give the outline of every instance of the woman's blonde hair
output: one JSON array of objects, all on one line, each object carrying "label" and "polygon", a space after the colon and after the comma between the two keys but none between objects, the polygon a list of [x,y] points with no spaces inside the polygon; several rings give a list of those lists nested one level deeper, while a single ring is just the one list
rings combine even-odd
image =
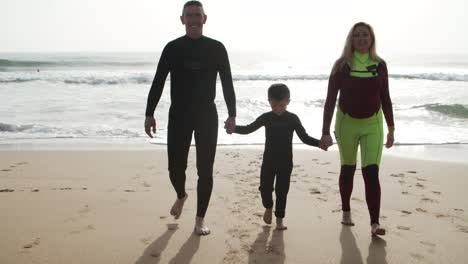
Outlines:
[{"label": "woman's blonde hair", "polygon": [[354,24],[350,30],[347,36],[344,48],[341,56],[335,63],[333,67],[332,74],[336,73],[337,71],[341,69],[346,65],[352,68],[353,62],[353,54],[354,50],[353,45],[353,34],[356,28],[360,26],[366,27],[369,31],[371,38],[371,45],[369,49],[369,58],[374,61],[380,62],[384,61],[377,55],[376,48],[375,39],[375,35],[372,27],[368,24],[364,22],[359,22]]}]

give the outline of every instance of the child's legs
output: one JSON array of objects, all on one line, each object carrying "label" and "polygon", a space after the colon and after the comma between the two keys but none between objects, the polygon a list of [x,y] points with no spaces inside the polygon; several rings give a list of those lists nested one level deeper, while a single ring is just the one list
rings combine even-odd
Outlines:
[{"label": "child's legs", "polygon": [[277,174],[275,186],[276,201],[275,212],[275,216],[278,218],[284,218],[285,216],[285,211],[287,199],[287,195],[289,191],[290,183],[290,178],[292,170],[292,165],[286,165],[288,166],[284,166],[279,169]]},{"label": "child's legs", "polygon": [[259,192],[260,190],[262,201],[262,203],[264,207],[269,209],[273,207],[273,200],[272,196],[273,188],[273,184],[275,176],[276,171],[270,166],[266,165],[264,160],[264,162],[261,168],[260,183]]}]

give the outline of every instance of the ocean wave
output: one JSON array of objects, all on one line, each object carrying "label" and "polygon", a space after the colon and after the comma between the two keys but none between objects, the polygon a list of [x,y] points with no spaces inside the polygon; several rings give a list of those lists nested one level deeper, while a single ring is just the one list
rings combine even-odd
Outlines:
[{"label": "ocean wave", "polygon": [[404,79],[423,80],[444,81],[454,81],[467,82],[468,80],[468,74],[448,73],[417,73],[413,74],[389,74],[389,77],[393,79]]},{"label": "ocean wave", "polygon": [[[0,75],[0,83],[19,83],[41,81],[56,83],[74,84],[97,85],[137,84],[151,84],[154,76],[153,73],[135,73],[131,74],[125,73],[117,73],[109,74],[90,71],[84,73],[75,75],[68,73],[61,75],[56,73],[42,72],[35,73],[35,72],[24,73],[4,74]],[[296,75],[254,74],[236,75],[233,76],[233,81],[310,81],[315,80],[320,81],[324,81],[328,80],[329,76],[324,74],[310,75]],[[442,73],[424,73],[420,74],[391,74],[389,78],[398,79],[422,80],[443,81],[449,81],[468,82],[468,74]]]},{"label": "ocean wave", "polygon": [[442,104],[437,103],[433,104],[427,104],[411,107],[414,108],[421,108],[425,109],[429,111],[435,112],[446,115],[452,117],[459,118],[468,119],[468,107],[464,105],[458,104]]},{"label": "ocean wave", "polygon": [[19,125],[8,124],[0,123],[0,132],[21,132],[32,128],[34,126],[32,125]]},{"label": "ocean wave", "polygon": [[133,67],[154,65],[154,62],[150,61],[143,61],[111,60],[96,60],[84,58],[78,58],[74,60],[73,59],[55,60],[48,61],[40,60],[14,60],[0,59],[0,67],[4,69],[11,68],[29,68],[54,67],[83,67],[116,66],[126,67],[129,66]]}]

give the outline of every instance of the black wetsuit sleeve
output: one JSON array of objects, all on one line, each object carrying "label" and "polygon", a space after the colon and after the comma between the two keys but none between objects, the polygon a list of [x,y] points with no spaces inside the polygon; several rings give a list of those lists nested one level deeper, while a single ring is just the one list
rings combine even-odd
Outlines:
[{"label": "black wetsuit sleeve", "polygon": [[307,144],[308,145],[318,147],[319,145],[319,140],[308,135],[305,129],[302,125],[299,118],[296,116],[294,116],[294,120],[295,128],[296,133],[303,143]]},{"label": "black wetsuit sleeve", "polygon": [[337,71],[331,74],[329,78],[327,95],[324,107],[323,117],[322,134],[325,135],[330,135],[330,127],[336,103],[338,93],[343,77],[343,75],[339,69]]},{"label": "black wetsuit sleeve", "polygon": [[223,44],[221,44],[220,53],[221,51],[220,58],[219,73],[221,81],[223,92],[224,98],[227,106],[229,117],[236,117],[236,99],[234,90],[230,64],[227,52]]},{"label": "black wetsuit sleeve", "polygon": [[259,117],[254,121],[254,122],[248,125],[244,126],[236,126],[235,129],[234,133],[243,134],[249,134],[257,130],[261,127],[265,125],[265,116],[263,115]]},{"label": "black wetsuit sleeve", "polygon": [[382,87],[381,94],[382,110],[384,114],[384,116],[386,120],[387,126],[394,126],[393,111],[392,102],[390,97],[389,88],[388,75],[388,71],[385,63],[382,63],[382,69],[380,73],[378,74],[382,76]]},{"label": "black wetsuit sleeve", "polygon": [[153,117],[155,109],[161,97],[166,79],[168,74],[170,70],[170,65],[169,61],[170,57],[170,42],[164,49],[160,57],[155,76],[152,83],[148,96],[147,101],[147,105],[145,115],[148,117]]}]

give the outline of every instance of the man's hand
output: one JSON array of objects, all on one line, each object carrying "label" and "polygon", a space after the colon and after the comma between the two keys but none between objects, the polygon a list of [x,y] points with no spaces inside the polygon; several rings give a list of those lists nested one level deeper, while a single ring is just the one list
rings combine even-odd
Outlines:
[{"label": "man's hand", "polygon": [[225,128],[227,133],[230,134],[234,133],[236,124],[235,119],[235,117],[228,117],[226,121],[225,120],[225,124],[224,128]]},{"label": "man's hand", "polygon": [[322,136],[319,143],[319,148],[323,149],[323,150],[327,151],[328,147],[332,146],[333,144],[333,140],[331,136],[329,135],[322,135]]},{"label": "man's hand", "polygon": [[151,127],[154,134],[155,132],[156,134],[156,119],[155,121],[154,117],[146,117],[144,125],[146,134],[151,138],[153,138],[153,137],[151,133]]}]

